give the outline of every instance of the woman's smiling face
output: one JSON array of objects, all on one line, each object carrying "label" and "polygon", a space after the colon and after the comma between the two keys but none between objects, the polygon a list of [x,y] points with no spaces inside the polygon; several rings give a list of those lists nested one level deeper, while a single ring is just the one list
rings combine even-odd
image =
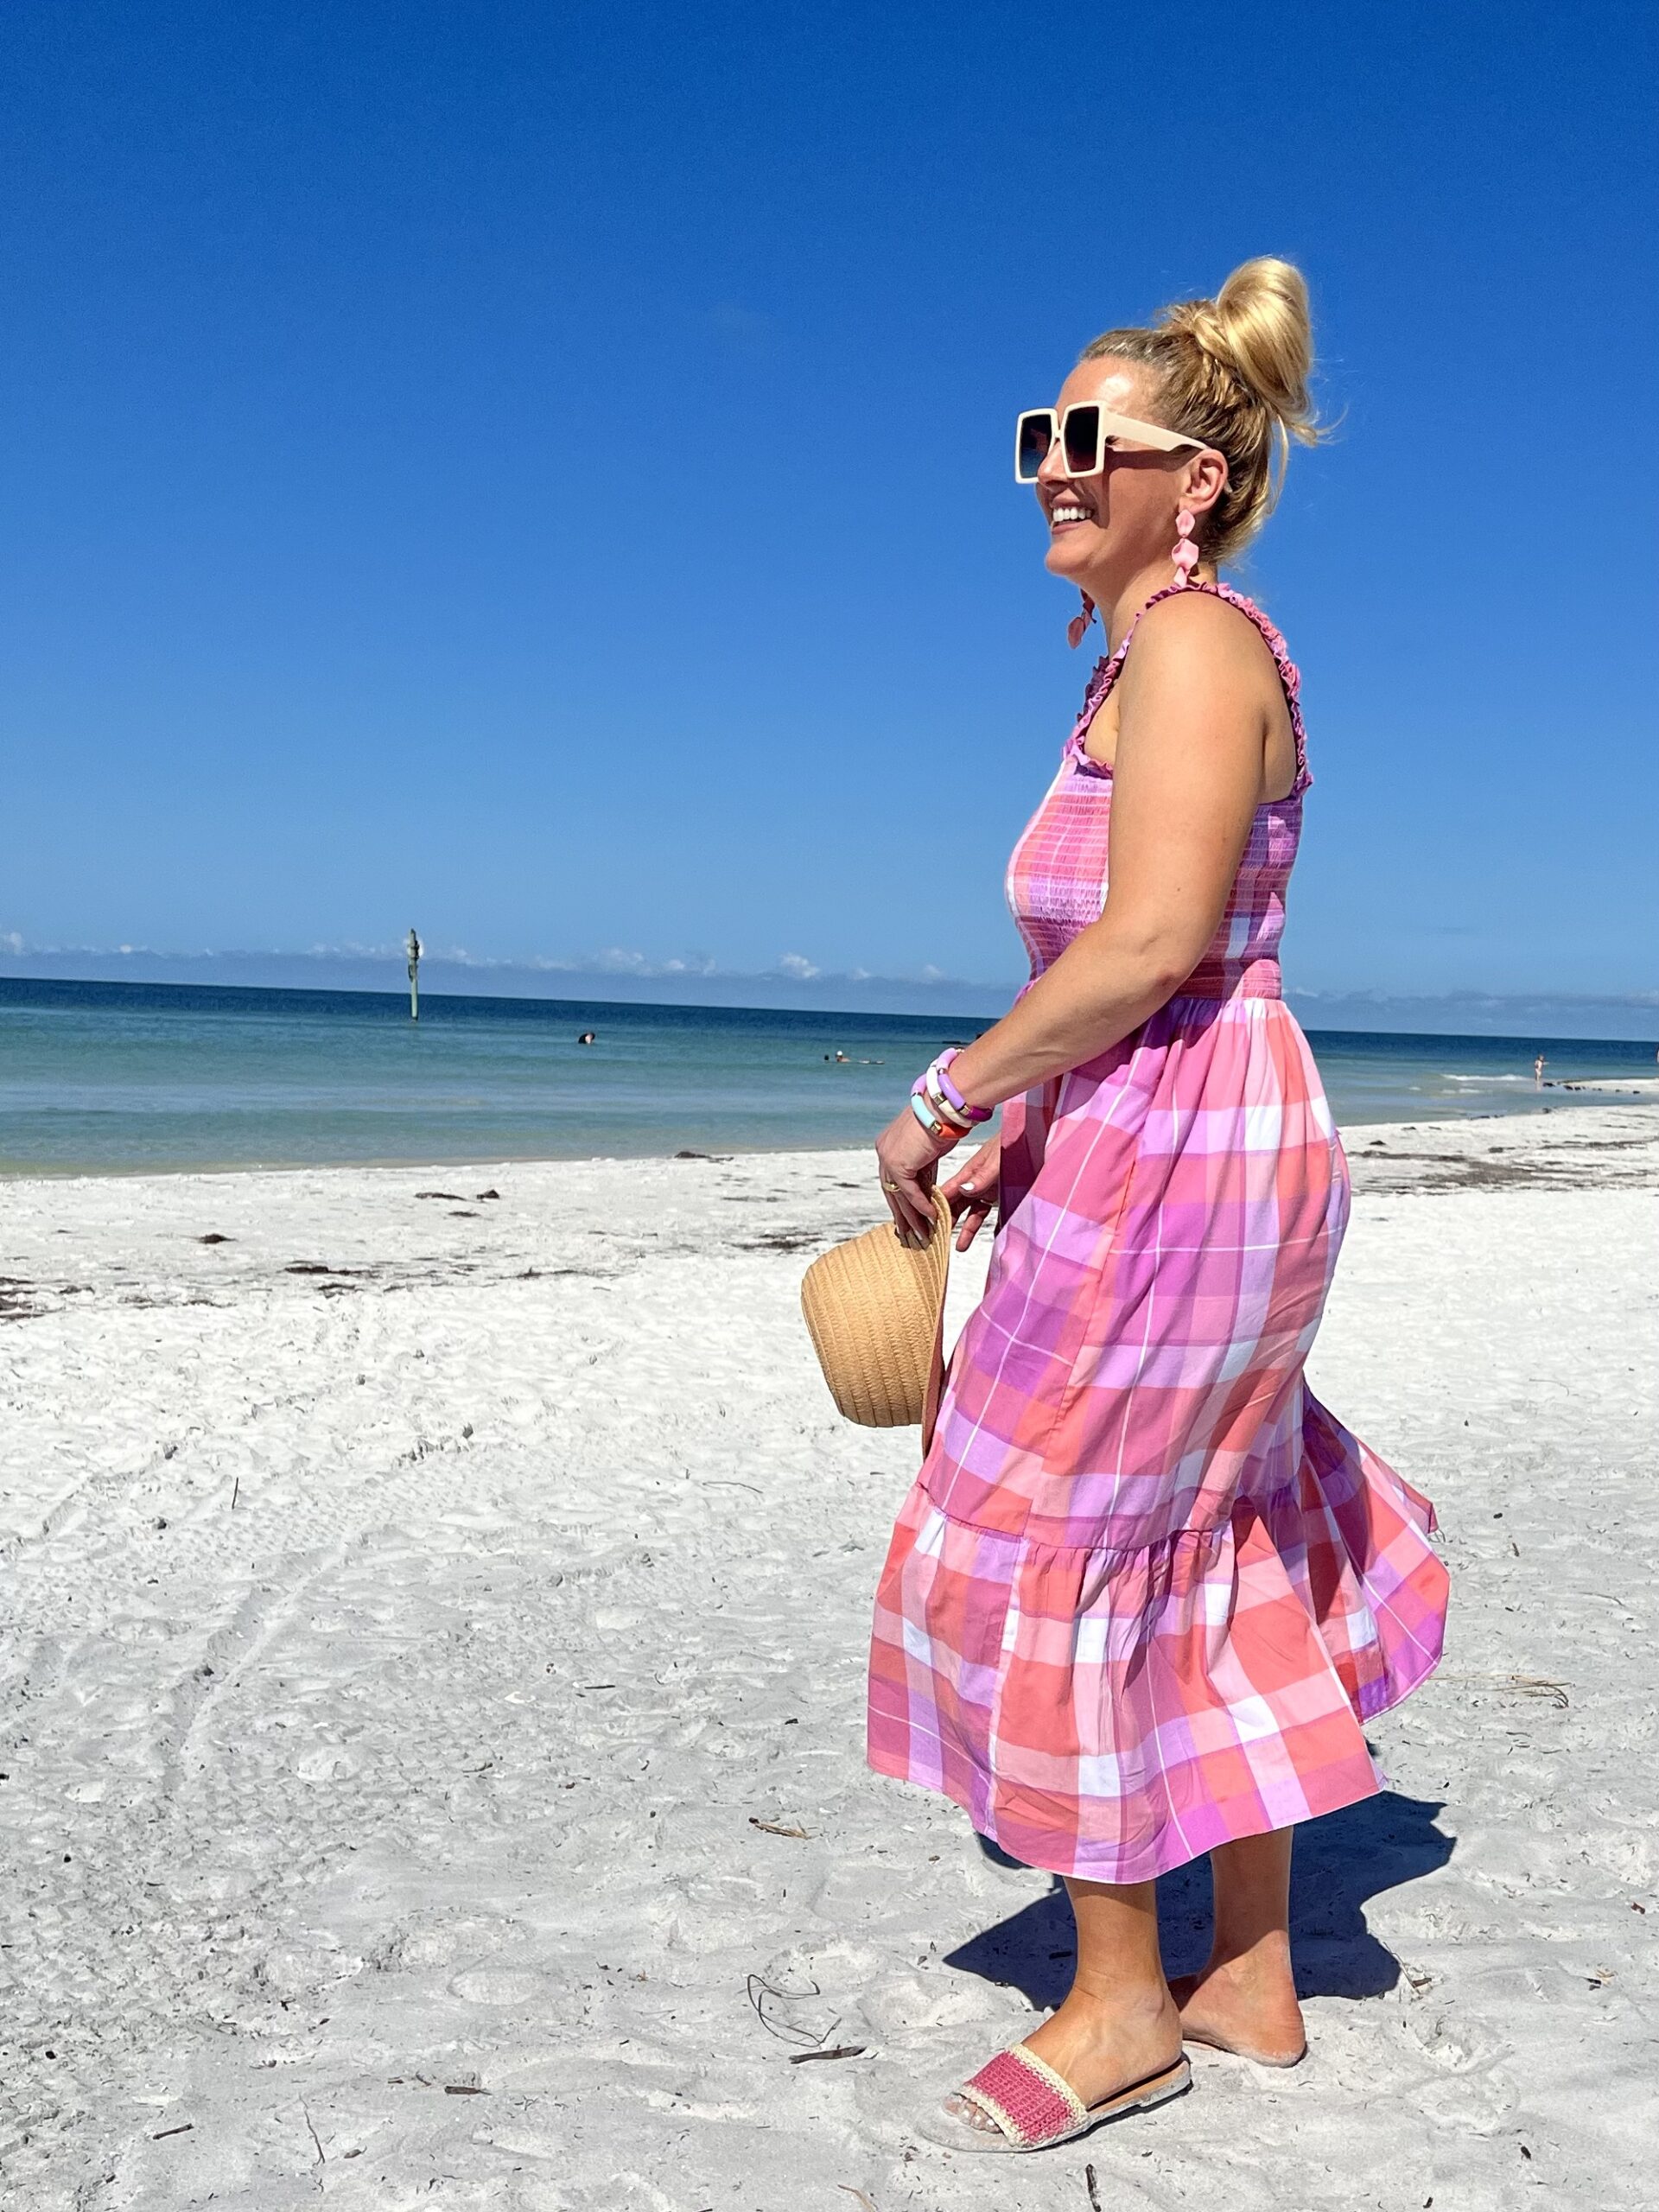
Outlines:
[{"label": "woman's smiling face", "polygon": [[[1128,575],[1164,556],[1173,541],[1181,468],[1192,453],[1108,446],[1100,474],[1071,479],[1064,474],[1058,441],[1039,471],[1035,493],[1049,524],[1050,541],[1045,563],[1052,573],[1083,586],[1108,569]],[[1153,379],[1142,365],[1109,356],[1077,364],[1062,388],[1056,407],[1090,403],[1142,421],[1158,423],[1161,415]]]}]

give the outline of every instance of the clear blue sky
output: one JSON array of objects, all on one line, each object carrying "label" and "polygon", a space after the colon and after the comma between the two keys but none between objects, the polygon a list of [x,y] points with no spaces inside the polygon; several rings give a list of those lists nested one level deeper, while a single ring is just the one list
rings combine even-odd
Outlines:
[{"label": "clear blue sky", "polygon": [[795,958],[826,972],[1014,980],[1023,965],[1000,900],[1004,854],[1047,778],[1086,671],[1007,456],[1012,412],[1051,397],[1079,343],[1270,250],[1298,258],[1313,283],[1333,446],[1295,461],[1285,503],[1240,580],[1266,601],[1305,668],[1316,785],[1287,948],[1293,979],[1314,990],[1622,996],[1659,986],[1650,476],[1658,334],[1653,270],[1655,10],[1630,6],[1179,7],[421,4],[15,3],[2,25],[4,472],[0,692],[9,760],[0,838],[0,928],[29,947],[285,950],[392,944],[413,918],[431,944],[485,960],[698,959],[739,976]]}]

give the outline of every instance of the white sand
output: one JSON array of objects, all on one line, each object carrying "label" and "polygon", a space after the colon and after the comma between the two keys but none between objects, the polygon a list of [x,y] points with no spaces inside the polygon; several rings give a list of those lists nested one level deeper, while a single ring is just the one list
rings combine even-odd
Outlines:
[{"label": "white sand", "polygon": [[[1439,1503],[1455,1583],[1452,1643],[1440,1676],[1373,1732],[1395,1792],[1306,1832],[1298,1912],[1313,2055],[1288,2075],[1199,2053],[1191,2098],[1036,2161],[954,2159],[913,2136],[918,2106],[1064,1987],[1069,1927],[1045,1877],[991,1866],[954,1808],[863,1769],[861,1694],[869,1598],[915,1435],[855,1432],[834,1416],[797,1318],[795,1287],[809,1253],[874,1217],[861,1155],[28,1183],[2,1186],[5,1747],[1,2158],[16,2212],[438,2207],[669,2212],[1088,2212],[1087,2163],[1105,2208],[1607,2208],[1656,2204],[1654,1939],[1659,1926],[1654,1466],[1659,1113],[1646,1105],[1356,1133],[1357,1217],[1313,1376],[1322,1395]],[[1166,1885],[1173,1966],[1193,1959],[1203,1883],[1187,1872]],[[790,2065],[807,2038],[863,2056]]]}]

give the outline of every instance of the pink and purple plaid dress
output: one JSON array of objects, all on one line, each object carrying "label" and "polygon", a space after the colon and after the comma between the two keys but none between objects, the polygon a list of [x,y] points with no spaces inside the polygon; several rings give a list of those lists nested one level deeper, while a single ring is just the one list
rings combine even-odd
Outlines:
[{"label": "pink and purple plaid dress", "polygon": [[[1204,586],[1252,620],[1274,653],[1292,714],[1299,766],[1291,795],[1258,809],[1217,937],[1179,995],[1116,1046],[1005,1109],[1001,1213],[986,1290],[956,1350],[931,1446],[899,1516],[877,1595],[871,1662],[868,1755],[877,1770],[942,1791],[966,1808],[980,1832],[1033,1867],[1117,1884],[1145,1880],[1224,1843],[1335,1809],[1380,1788],[1361,1725],[1406,1696],[1433,1668],[1440,1651],[1448,1583],[1429,1541],[1433,1509],[1315,1401],[1303,1378],[1350,1210],[1348,1168],[1306,1039],[1281,997],[1278,950],[1308,777],[1296,672],[1277,632],[1250,602],[1227,588]],[[1120,671],[1134,627],[1096,671],[1052,786],[1016,846],[1007,874],[1010,902],[1037,975],[1102,911],[1112,772],[1084,753],[1087,729]]]}]

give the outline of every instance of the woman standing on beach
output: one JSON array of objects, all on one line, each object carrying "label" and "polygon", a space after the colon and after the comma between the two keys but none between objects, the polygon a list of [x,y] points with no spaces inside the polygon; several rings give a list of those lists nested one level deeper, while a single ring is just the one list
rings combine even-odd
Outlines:
[{"label": "woman standing on beach", "polygon": [[[1072,643],[1098,612],[1108,639],[1051,787],[1014,850],[1007,888],[1033,973],[1008,1015],[968,1047],[937,1061],[878,1144],[882,1185],[902,1231],[926,1234],[937,1166],[976,1118],[1005,1103],[1004,1135],[945,1186],[966,1243],[994,1203],[999,1217],[987,1289],[956,1351],[931,1446],[899,1520],[877,1596],[868,1751],[877,1770],[944,1792],[1015,1858],[1065,1878],[1077,1927],[1073,1991],[1027,2041],[992,2059],[927,2125],[958,2149],[1034,2150],[1186,2088],[1184,2037],[1287,2065],[1305,2048],[1289,1955],[1288,1894],[1293,1827],[1379,1789],[1361,1725],[1407,1695],[1439,1657],[1446,1592],[1430,1506],[1319,1405],[1302,1379],[1349,1212],[1348,1169],[1305,1037],[1282,1000],[1278,949],[1309,777],[1294,666],[1268,617],[1216,576],[1266,519],[1291,437],[1313,442],[1306,289],[1294,268],[1265,258],[1237,269],[1216,298],[1169,308],[1154,327],[1113,329],[1088,346],[1052,408],[1020,417],[1016,474],[1033,485],[1050,533],[1046,565],[1083,594]],[[1206,1969],[1172,1994],[1159,1955],[1154,1878],[1206,1852],[1215,1876],[1215,1938]]]}]

